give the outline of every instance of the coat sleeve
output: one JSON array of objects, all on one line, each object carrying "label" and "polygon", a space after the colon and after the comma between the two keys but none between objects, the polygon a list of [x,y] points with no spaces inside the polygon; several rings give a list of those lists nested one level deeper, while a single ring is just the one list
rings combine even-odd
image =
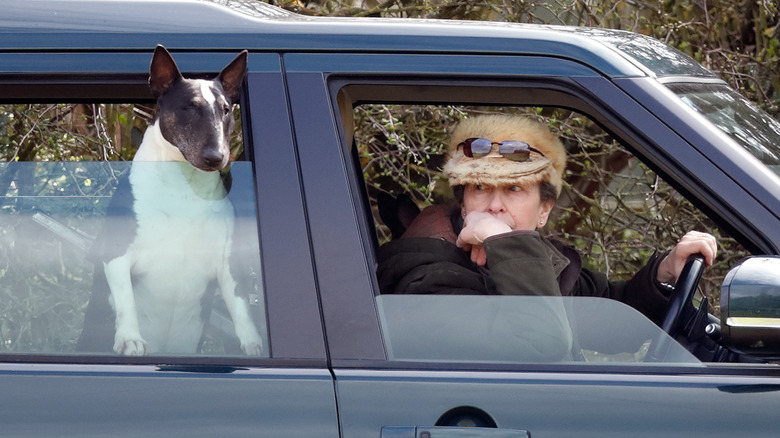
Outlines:
[{"label": "coat sleeve", "polygon": [[390,242],[379,248],[378,259],[377,276],[381,294],[463,294],[474,295],[495,294],[495,287],[487,272],[473,264],[466,253],[448,241],[432,238],[405,238]]},{"label": "coat sleeve", "polygon": [[484,243],[490,274],[500,294],[505,295],[561,296],[553,261],[549,250],[538,233],[534,231],[516,231],[489,237]]}]

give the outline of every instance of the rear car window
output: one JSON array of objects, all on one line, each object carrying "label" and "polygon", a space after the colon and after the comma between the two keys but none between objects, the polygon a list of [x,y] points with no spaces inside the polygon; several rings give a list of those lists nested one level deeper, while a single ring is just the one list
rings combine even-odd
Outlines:
[{"label": "rear car window", "polygon": [[[103,268],[102,253],[120,248],[134,238],[135,206],[123,190],[133,168],[147,172],[176,172],[182,164],[173,162],[131,162],[154,112],[154,105],[141,103],[0,104],[0,290],[0,353],[48,355],[117,355],[112,349],[115,314]],[[238,126],[231,140],[231,154],[238,158],[222,176],[234,217],[233,255],[236,281],[247,298],[256,327],[265,344],[263,357],[269,354],[257,227],[253,171],[250,161],[244,161],[240,122],[240,108],[236,108],[235,117]],[[243,356],[231,319],[216,282],[208,286],[200,305],[197,349],[189,352],[162,349],[153,354],[169,356]],[[185,201],[169,221],[197,231],[201,212],[190,209]],[[187,269],[187,251],[199,251],[195,248],[171,248],[171,255],[182,259],[170,261],[170,269]],[[214,255],[215,265],[223,255]],[[213,269],[212,265],[197,269]]]}]

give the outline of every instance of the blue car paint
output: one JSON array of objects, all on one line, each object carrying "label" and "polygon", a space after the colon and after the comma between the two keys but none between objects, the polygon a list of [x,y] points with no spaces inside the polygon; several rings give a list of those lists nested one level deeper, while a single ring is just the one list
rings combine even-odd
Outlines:
[{"label": "blue car paint", "polygon": [[[491,81],[519,83],[526,79],[554,79],[604,107],[604,118],[617,130],[646,136],[636,146],[646,159],[741,232],[760,251],[776,254],[780,247],[779,198],[773,177],[750,171],[751,160],[733,151],[720,135],[709,133],[658,84],[657,76],[687,75],[687,80],[718,81],[712,74],[676,54],[676,67],[656,72],[631,55],[633,47],[657,47],[649,38],[616,31],[484,23],[338,19],[304,17],[252,2],[156,2],[0,1],[0,99],[54,101],[75,96],[147,99],[145,84],[151,50],[160,42],[173,51],[183,71],[198,73],[216,71],[240,49],[251,50],[244,100],[247,149],[253,154],[258,187],[277,188],[257,198],[273,360],[210,358],[200,360],[0,355],[0,434],[15,436],[382,436],[382,432],[411,433],[418,426],[430,427],[449,409],[465,406],[488,413],[500,429],[530,432],[532,437],[589,436],[775,436],[780,424],[775,408],[780,404],[780,373],[775,366],[562,365],[558,366],[489,366],[387,362],[373,299],[373,269],[364,223],[349,172],[344,132],[336,115],[334,80],[390,78],[389,85],[413,81],[440,86],[477,80],[477,87],[489,88]],[[93,82],[121,84],[120,88],[105,87],[104,95],[90,95]]]}]

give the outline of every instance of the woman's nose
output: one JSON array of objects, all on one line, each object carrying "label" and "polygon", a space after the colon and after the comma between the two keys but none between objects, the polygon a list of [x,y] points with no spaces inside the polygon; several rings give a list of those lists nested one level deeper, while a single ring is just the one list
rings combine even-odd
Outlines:
[{"label": "woman's nose", "polygon": [[497,191],[492,194],[488,208],[490,213],[499,213],[503,212],[505,208],[504,206],[503,199],[502,200],[500,194]]}]

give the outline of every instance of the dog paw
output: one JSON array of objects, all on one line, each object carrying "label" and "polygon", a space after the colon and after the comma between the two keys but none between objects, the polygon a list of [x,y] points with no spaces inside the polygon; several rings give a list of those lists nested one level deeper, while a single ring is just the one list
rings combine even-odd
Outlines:
[{"label": "dog paw", "polygon": [[247,344],[241,343],[241,347],[245,354],[251,356],[258,356],[262,354],[263,350],[262,343],[260,342],[252,342]]},{"label": "dog paw", "polygon": [[263,342],[260,336],[255,331],[248,336],[241,338],[241,347],[245,354],[251,356],[260,356],[263,352]]},{"label": "dog paw", "polygon": [[131,356],[141,356],[146,355],[148,348],[147,343],[139,336],[123,336],[118,333],[115,338],[114,351],[119,354]]},{"label": "dog paw", "polygon": [[263,351],[263,341],[257,330],[248,318],[246,320],[250,322],[245,324],[236,324],[236,334],[239,340],[242,349],[246,355],[255,356],[261,355]]}]

